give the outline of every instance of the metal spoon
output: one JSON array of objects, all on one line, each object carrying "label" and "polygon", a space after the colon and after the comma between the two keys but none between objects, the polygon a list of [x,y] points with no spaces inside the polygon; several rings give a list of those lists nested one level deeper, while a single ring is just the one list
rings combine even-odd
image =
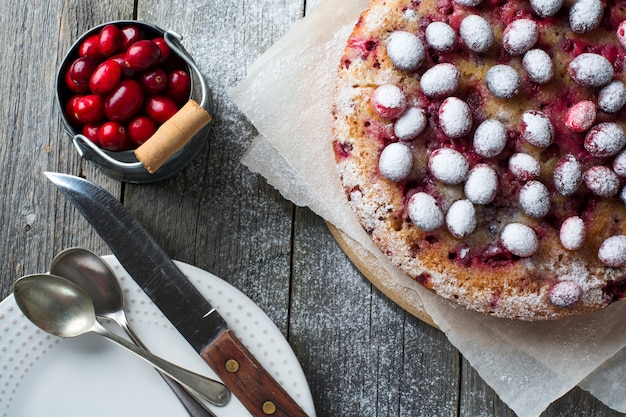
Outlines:
[{"label": "metal spoon", "polygon": [[[93,302],[96,316],[108,318],[112,320],[122,327],[134,343],[144,349],[148,350],[129,325],[124,309],[124,302],[122,290],[114,273],[106,262],[98,255],[84,248],[73,247],[63,250],[51,261],[50,273],[68,279],[84,290],[91,298]],[[197,396],[164,374],[159,373],[177,396],[192,417],[216,417]]]},{"label": "metal spoon", "polygon": [[103,327],[96,318],[93,302],[87,293],[78,286],[65,278],[49,274],[35,274],[22,277],[15,282],[14,289],[14,295],[17,305],[28,319],[45,332],[58,336],[66,338],[74,337],[91,332],[101,335],[129,350],[180,383],[186,386],[208,401],[217,405],[225,405],[229,400],[230,392],[223,384],[179,367],[143,349]]}]

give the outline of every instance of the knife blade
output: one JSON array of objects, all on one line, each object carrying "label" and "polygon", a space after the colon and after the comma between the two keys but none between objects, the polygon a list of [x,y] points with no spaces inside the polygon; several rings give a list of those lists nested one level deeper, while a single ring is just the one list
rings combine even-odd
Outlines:
[{"label": "knife blade", "polygon": [[49,179],[82,214],[110,248],[121,264],[183,336],[253,416],[288,416],[292,417],[307,416],[302,409],[247,349],[228,327],[226,322],[193,285],[139,222],[118,200],[105,190],[85,179],[67,174],[44,172]]}]

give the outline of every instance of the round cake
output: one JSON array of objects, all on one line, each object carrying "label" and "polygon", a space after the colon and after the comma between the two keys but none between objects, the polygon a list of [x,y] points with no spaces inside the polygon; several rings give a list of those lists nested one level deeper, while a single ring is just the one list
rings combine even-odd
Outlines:
[{"label": "round cake", "polygon": [[339,68],[333,108],[334,149],[337,166],[348,200],[365,230],[393,263],[426,288],[469,309],[504,318],[528,320],[558,319],[602,309],[626,295],[626,91],[624,66],[626,57],[626,3],[613,1],[567,0],[502,1],[498,0],[373,0],[361,15],[347,43]]}]

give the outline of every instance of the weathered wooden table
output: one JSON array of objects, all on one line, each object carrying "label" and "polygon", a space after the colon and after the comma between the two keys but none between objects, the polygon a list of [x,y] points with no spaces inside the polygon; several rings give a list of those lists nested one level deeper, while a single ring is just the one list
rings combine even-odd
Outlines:
[{"label": "weathered wooden table", "polygon": [[[55,171],[84,176],[112,192],[133,212],[172,257],[216,274],[245,293],[269,315],[290,342],[307,376],[319,416],[514,416],[440,331],[418,320],[388,300],[358,272],[335,241],[323,221],[308,210],[295,207],[258,176],[248,171],[239,161],[257,131],[227,98],[226,91],[245,77],[247,66],[316,5],[318,1],[292,0],[138,0],[86,1],[37,0],[30,2],[3,2],[0,20],[0,297],[10,295],[14,280],[22,275],[46,270],[52,257],[67,246],[83,246],[105,255],[110,250],[41,173]],[[124,184],[111,179],[80,158],[63,129],[54,96],[55,72],[69,46],[85,31],[98,24],[119,19],[140,19],[185,35],[184,44],[197,61],[211,89],[216,106],[214,124],[206,147],[187,169],[170,179],[151,185]],[[620,416],[580,389],[574,389],[544,412],[545,416]]]}]

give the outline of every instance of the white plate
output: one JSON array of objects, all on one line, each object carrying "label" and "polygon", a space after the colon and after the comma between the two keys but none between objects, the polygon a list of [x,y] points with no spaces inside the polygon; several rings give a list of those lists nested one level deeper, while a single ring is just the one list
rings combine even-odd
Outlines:
[{"label": "white plate", "polygon": [[[90,334],[71,339],[62,339],[45,333],[34,326],[23,316],[11,295],[0,303],[0,416],[49,417],[61,416],[66,417],[132,416],[147,415],[154,417],[187,417],[188,413],[153,368],[137,357],[100,336]],[[314,405],[306,379],[299,363],[285,338],[265,313],[240,291],[212,274],[184,263],[176,262],[182,271],[224,318],[237,336],[293,398],[297,401],[309,416],[315,417]],[[170,361],[204,375],[215,377],[213,372],[130,277],[112,255],[104,258],[113,268],[123,287],[127,313],[132,326],[140,337],[153,352]],[[251,415],[234,396],[226,407],[210,407],[217,416],[247,416]]]}]

